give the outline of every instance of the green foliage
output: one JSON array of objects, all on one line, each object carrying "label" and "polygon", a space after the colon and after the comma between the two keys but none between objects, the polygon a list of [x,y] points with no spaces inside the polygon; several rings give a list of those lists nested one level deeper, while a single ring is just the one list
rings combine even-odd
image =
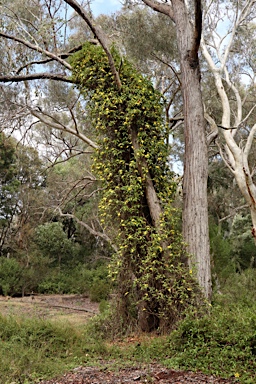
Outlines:
[{"label": "green foliage", "polygon": [[218,280],[221,281],[225,280],[230,274],[234,272],[236,267],[233,256],[233,249],[232,244],[229,238],[224,238],[223,233],[217,225],[210,223],[210,243],[212,259],[212,268],[213,276],[217,276]]},{"label": "green foliage", "polygon": [[234,272],[239,271],[241,272],[251,267],[255,268],[256,262],[256,250],[254,241],[251,234],[251,219],[249,214],[241,215],[237,214],[233,219],[230,225],[230,229],[226,228],[223,231],[222,226],[210,223],[210,238],[212,261],[213,276],[217,277],[217,283],[222,287],[226,280],[229,280],[229,275],[233,276]]},{"label": "green foliage", "polygon": [[107,267],[103,265],[93,268],[91,268],[87,265],[80,264],[72,268],[65,268],[59,272],[55,267],[51,269],[43,280],[38,284],[38,292],[42,294],[84,294],[88,295],[92,301],[99,302],[108,299],[112,285],[109,278]]},{"label": "green foliage", "polygon": [[95,302],[100,302],[103,300],[107,300],[109,297],[111,291],[112,285],[110,281],[108,270],[106,266],[102,265],[97,268],[96,269],[91,271],[92,273],[92,279],[89,291],[90,293],[90,299]]},{"label": "green foliage", "polygon": [[0,382],[7,384],[16,382],[31,384],[39,381],[40,379],[53,377],[67,370],[83,364],[90,359],[96,354],[105,354],[107,350],[99,341],[90,341],[83,331],[75,328],[66,324],[51,322],[35,319],[17,319],[10,317],[4,317],[0,316],[0,358],[1,362],[0,371]]},{"label": "green foliage", "polygon": [[1,184],[9,181],[12,180],[15,172],[15,149],[14,142],[10,139],[8,139],[1,131],[0,136],[0,176]]},{"label": "green foliage", "polygon": [[253,269],[249,269],[241,273],[236,273],[230,274],[225,283],[221,288],[221,294],[216,294],[213,298],[213,304],[211,309],[208,314],[199,318],[189,315],[180,323],[177,329],[171,335],[169,341],[169,347],[165,350],[170,357],[164,360],[166,365],[173,368],[186,369],[197,371],[201,371],[207,374],[213,374],[222,377],[237,377],[237,380],[242,383],[254,383],[256,378],[255,372],[256,366],[256,334],[255,330],[256,322],[256,271]]},{"label": "green foliage", "polygon": [[17,260],[11,258],[1,257],[0,260],[0,293],[7,297],[7,295],[11,296],[18,292],[20,293],[21,292],[22,282],[22,270],[20,265]]},{"label": "green foliage", "polygon": [[[98,147],[95,158],[94,169],[104,185],[104,192],[100,205],[101,221],[105,228],[111,228],[119,250],[115,256],[112,265],[112,278],[118,282],[121,304],[120,315],[131,316],[130,305],[138,300],[142,317],[155,317],[154,327],[169,327],[182,312],[189,302],[195,302],[192,298],[195,285],[192,278],[180,262],[184,253],[181,235],[177,228],[177,211],[172,205],[176,184],[168,165],[168,147],[165,140],[166,130],[163,120],[163,103],[160,95],[148,80],[136,71],[128,61],[117,54],[116,49],[111,50],[119,71],[122,87],[119,92],[117,88],[110,70],[108,60],[101,47],[86,43],[81,51],[72,56],[73,77],[87,100],[92,121],[98,135]],[[161,218],[157,224],[154,221],[148,199],[148,186],[149,178],[152,182],[163,211]]]},{"label": "green foliage", "polygon": [[[134,337],[134,342],[130,339],[116,345],[108,341],[105,346],[102,340],[106,338],[110,339],[117,335],[113,331],[113,323],[120,332],[123,326],[121,318],[116,318],[115,312],[111,310],[111,306],[105,302],[101,302],[101,314],[92,318],[85,328],[69,326],[62,323],[31,319],[26,320],[0,316],[0,376],[3,383],[8,384],[12,382],[32,383],[58,375],[74,367],[87,364],[91,366],[97,365],[99,360],[111,360],[117,370],[121,365],[127,367],[140,363],[159,363],[168,368],[200,371],[209,375],[213,374],[225,378],[236,377],[236,382],[251,384],[255,383],[256,361],[256,271],[252,269],[240,274],[236,274],[228,281],[223,289],[223,294],[215,296],[213,304],[207,315],[197,318],[192,314],[187,313],[186,318],[179,323],[177,329],[167,336],[160,336],[146,337],[139,334]],[[104,275],[105,271],[99,269],[98,276]]]},{"label": "green foliage", "polygon": [[224,307],[234,306],[238,305],[248,307],[252,307],[256,301],[256,269],[249,268],[244,271],[230,274],[221,288],[221,295],[217,296],[217,303]]},{"label": "green foliage", "polygon": [[[255,328],[256,324],[256,302],[254,293],[254,299],[248,306],[248,301],[244,302],[243,297],[237,298],[230,296],[229,300],[224,296],[216,297],[215,302],[209,315],[196,319],[189,316],[181,323],[176,331],[172,333],[170,344],[170,358],[166,362],[168,366],[198,371],[199,370],[208,374],[213,374],[223,377],[240,377],[239,382],[246,383],[254,383],[256,378],[255,374],[256,364],[255,354],[256,338]],[[243,291],[247,290],[244,286]],[[235,286],[235,280],[232,285]]]},{"label": "green foliage", "polygon": [[67,235],[63,230],[63,225],[59,222],[52,222],[40,225],[36,228],[35,233],[34,240],[39,249],[43,254],[45,256],[51,258],[55,266],[61,267],[62,262],[71,259],[75,258],[75,254],[77,253],[77,249],[71,239],[68,239]]},{"label": "green foliage", "polygon": [[19,184],[20,184],[17,178],[17,173],[15,153],[15,148],[14,141],[8,138],[2,133],[0,133],[0,188],[0,226],[4,227],[8,224],[8,220],[13,214],[15,209],[15,205],[14,197],[18,190]]},{"label": "green foliage", "polygon": [[249,214],[239,215],[238,213],[234,218],[231,231],[230,239],[232,243],[233,249],[233,256],[236,267],[240,271],[250,267],[256,267],[256,249],[255,245],[254,240],[251,233],[251,218]]}]

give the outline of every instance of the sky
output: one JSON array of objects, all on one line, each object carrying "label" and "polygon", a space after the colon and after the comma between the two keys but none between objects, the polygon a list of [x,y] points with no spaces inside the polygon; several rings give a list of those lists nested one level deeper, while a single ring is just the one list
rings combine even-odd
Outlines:
[{"label": "sky", "polygon": [[120,9],[122,5],[120,0],[92,0],[91,3],[91,7],[93,15],[96,17],[100,14],[109,14],[113,13],[119,9]]}]

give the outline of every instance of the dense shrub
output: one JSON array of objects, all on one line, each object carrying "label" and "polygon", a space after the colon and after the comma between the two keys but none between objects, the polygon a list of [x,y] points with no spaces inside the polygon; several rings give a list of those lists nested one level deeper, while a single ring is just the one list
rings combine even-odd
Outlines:
[{"label": "dense shrub", "polygon": [[7,295],[11,296],[19,292],[21,293],[22,287],[22,271],[20,265],[16,260],[11,258],[1,257],[0,260],[0,294],[7,296]]},{"label": "dense shrub", "polygon": [[180,323],[179,328],[171,335],[169,353],[171,357],[167,362],[171,367],[175,366],[182,369],[199,370],[203,372],[217,375],[223,377],[229,377],[234,376],[238,378],[240,383],[256,383],[256,291],[256,271],[249,270],[241,274],[234,274],[230,276],[226,284],[223,288],[222,293],[215,296],[212,307],[209,314],[198,318],[188,315],[186,319]]},{"label": "dense shrub", "polygon": [[46,279],[45,279],[39,284],[38,289],[39,293],[44,294],[86,294],[90,297],[92,301],[99,302],[108,298],[111,288],[111,286],[108,275],[108,270],[106,266],[99,266],[93,269],[85,265],[79,265],[71,269],[64,269],[62,272],[55,269],[49,273]]}]

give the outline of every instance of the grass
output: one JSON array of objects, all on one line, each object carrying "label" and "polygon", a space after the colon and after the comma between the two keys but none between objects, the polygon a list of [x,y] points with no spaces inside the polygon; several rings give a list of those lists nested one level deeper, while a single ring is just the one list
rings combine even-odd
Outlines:
[{"label": "grass", "polygon": [[[255,292],[256,272],[247,276],[233,276],[232,284],[228,282],[221,295],[216,295],[212,308],[209,314],[200,318],[196,318],[188,314],[185,320],[180,323],[177,329],[167,336],[137,335],[117,341],[103,340],[102,321],[98,318],[85,327],[80,324],[68,324],[58,320],[52,321],[33,318],[28,319],[11,316],[0,316],[0,384],[21,383],[26,384],[35,383],[41,379],[51,378],[80,365],[97,365],[97,360],[104,359],[112,362],[112,369],[124,367],[157,362],[169,368],[199,371],[209,374],[213,374],[225,378],[236,377],[238,383],[251,384],[256,382],[256,305]],[[106,318],[106,312],[99,316]]]},{"label": "grass", "polygon": [[43,378],[52,377],[66,370],[79,365],[85,364],[96,355],[104,355],[106,352],[106,347],[101,343],[96,340],[85,339],[85,335],[81,327],[68,326],[61,322],[53,322],[37,319],[21,319],[8,316],[6,317],[0,316],[0,384],[7,384],[15,382],[20,383],[34,383]]}]

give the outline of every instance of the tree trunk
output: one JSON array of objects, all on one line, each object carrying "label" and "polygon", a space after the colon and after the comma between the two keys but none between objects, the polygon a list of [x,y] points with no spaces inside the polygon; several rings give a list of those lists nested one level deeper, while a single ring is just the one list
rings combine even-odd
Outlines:
[{"label": "tree trunk", "polygon": [[183,234],[185,242],[188,244],[188,251],[191,255],[191,259],[189,259],[189,264],[196,267],[198,281],[203,290],[206,297],[211,298],[211,281],[210,258],[209,239],[208,216],[207,188],[208,168],[208,153],[206,139],[206,135],[204,114],[200,84],[200,73],[198,55],[197,41],[199,32],[192,25],[189,19],[185,3],[179,0],[173,0],[173,9],[175,17],[178,47],[179,51],[182,77],[182,84],[183,104],[185,131],[185,150],[184,167],[183,190]]}]

